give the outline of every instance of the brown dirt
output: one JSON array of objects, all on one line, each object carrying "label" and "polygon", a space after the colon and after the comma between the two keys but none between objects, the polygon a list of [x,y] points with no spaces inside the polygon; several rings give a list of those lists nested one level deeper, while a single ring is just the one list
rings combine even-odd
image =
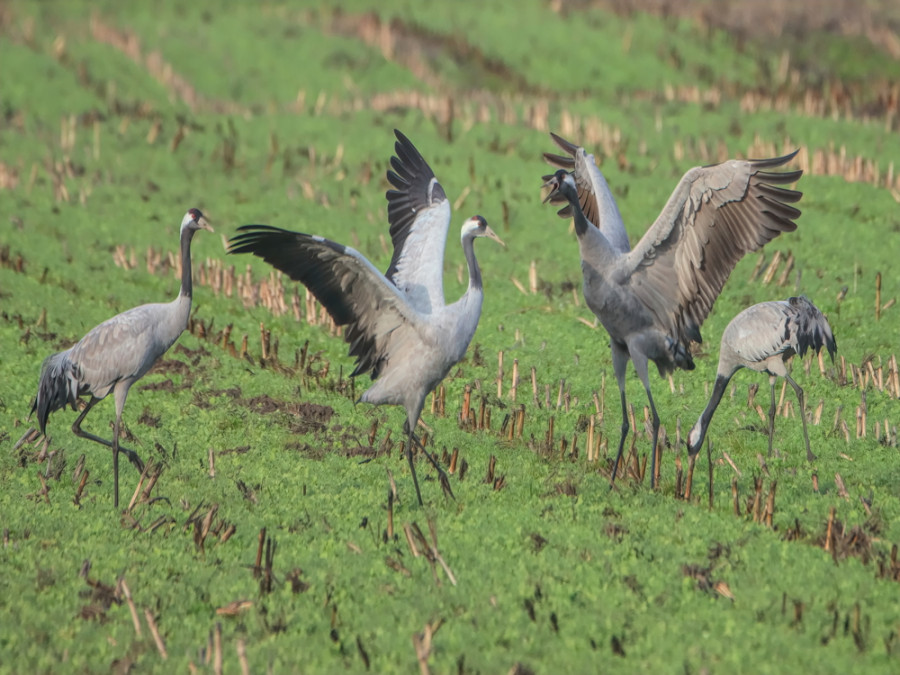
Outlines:
[{"label": "brown dirt", "polygon": [[270,414],[276,412],[284,412],[296,417],[299,421],[292,424],[290,429],[295,433],[307,433],[325,430],[327,424],[332,418],[334,411],[331,407],[307,402],[299,403],[290,403],[276,400],[264,394],[239,402],[249,409],[259,414]]},{"label": "brown dirt", "polygon": [[812,32],[826,32],[847,37],[863,37],[879,49],[896,59],[900,59],[900,7],[892,0],[874,0],[870,2],[855,0],[717,0],[595,0],[588,2],[581,0],[553,0],[559,12],[574,12],[588,7],[601,8],[626,16],[642,12],[664,17],[686,18],[705,28],[721,29],[732,33],[738,40],[749,39],[766,41],[772,38],[788,37],[802,39]]}]

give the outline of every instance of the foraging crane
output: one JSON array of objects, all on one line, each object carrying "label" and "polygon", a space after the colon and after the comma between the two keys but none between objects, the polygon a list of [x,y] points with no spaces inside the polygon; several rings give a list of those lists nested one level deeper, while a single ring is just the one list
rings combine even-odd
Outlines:
[{"label": "foraging crane", "polygon": [[[179,294],[173,302],[146,304],[125,311],[96,326],[71,348],[47,357],[42,364],[38,390],[31,412],[36,412],[41,433],[45,434],[49,414],[70,404],[75,411],[79,397],[90,394],[90,399],[73,424],[72,430],[75,435],[112,447],[114,480],[114,506],[118,508],[118,453],[122,451],[139,470],[143,470],[143,464],[135,452],[118,445],[122,413],[129,390],[175,342],[187,325],[191,307],[192,283],[190,245],[194,234],[198,229],[213,230],[198,209],[192,208],[185,214],[180,231],[182,278]],[[111,442],[82,430],[81,423],[94,405],[112,392],[114,396],[116,414]]]},{"label": "foraging crane", "polygon": [[[477,237],[487,237],[505,245],[479,214],[462,223],[461,242],[469,272],[468,290],[458,301],[445,306],[442,281],[444,250],[451,214],[450,201],[424,158],[404,134],[395,130],[397,140],[387,177],[394,189],[386,193],[394,255],[384,276],[360,252],[324,238],[263,225],[246,225],[239,228],[240,234],[230,240],[229,253],[252,253],[306,286],[340,326],[347,326],[345,340],[350,344],[349,353],[357,358],[353,376],[369,373],[374,383],[359,399],[367,403],[402,405],[408,414],[403,429],[407,437],[405,450],[420,506],[422,501],[412,456],[415,429],[427,395],[442,381],[451,368],[462,359],[478,325],[483,299],[482,277],[472,244]],[[442,483],[446,486],[446,475],[428,452],[422,450],[441,475]]]},{"label": "foraging crane", "polygon": [[573,216],[582,260],[583,292],[587,304],[609,333],[613,366],[620,393],[622,412],[621,436],[610,482],[614,483],[629,426],[626,409],[625,370],[630,357],[647,395],[652,417],[651,486],[656,486],[656,455],[660,422],[650,390],[648,364],[653,360],[663,378],[676,368],[694,369],[689,343],[702,341],[699,330],[734,266],[746,252],[755,251],[781,233],[795,230],[800,211],[789,204],[799,201],[802,193],[776,186],[795,182],[803,171],[771,172],[766,170],[786,164],[795,154],[764,160],[732,160],[716,165],[691,168],[682,178],[657,219],[633,250],[629,249],[625,228],[610,189],[591,156],[583,149],[551,133],[552,138],[570,157],[545,153],[545,160],[561,169],[544,181],[550,192],[545,200],[555,204],[569,202],[558,214],[563,217]]},{"label": "foraging crane", "polygon": [[803,389],[794,381],[786,367],[786,362],[796,353],[802,358],[809,348],[818,354],[824,346],[833,361],[836,350],[836,342],[829,323],[819,309],[807,297],[801,296],[782,301],[763,302],[743,310],[728,324],[722,336],[716,379],[710,400],[688,436],[689,456],[694,457],[701,447],[713,415],[732,376],[742,367],[769,374],[771,400],[768,416],[768,453],[772,452],[775,410],[775,381],[777,376],[784,377],[796,392],[799,402],[808,462],[817,459],[810,449]]}]

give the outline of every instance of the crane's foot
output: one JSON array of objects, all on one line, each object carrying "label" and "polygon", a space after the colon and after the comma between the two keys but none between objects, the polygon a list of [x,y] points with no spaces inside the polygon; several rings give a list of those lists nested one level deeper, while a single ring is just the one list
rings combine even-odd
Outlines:
[{"label": "crane's foot", "polygon": [[610,477],[610,485],[609,487],[610,491],[618,490],[616,483],[616,479],[618,472],[618,468],[621,461],[617,458],[613,466]]},{"label": "crane's foot", "polygon": [[449,495],[455,502],[455,497],[452,491],[447,473],[445,471],[440,465],[434,456],[426,450],[417,436],[413,435],[412,437],[418,447],[423,453],[438,473],[440,484],[445,495]]},{"label": "crane's foot", "polygon": [[144,462],[140,458],[135,451],[126,448],[120,447],[118,452],[125,454],[129,460],[135,467],[140,473],[143,473],[145,466]]},{"label": "crane's foot", "polygon": [[441,485],[443,493],[448,496],[455,501],[455,496],[453,493],[448,476],[443,470],[439,470],[439,478]]}]

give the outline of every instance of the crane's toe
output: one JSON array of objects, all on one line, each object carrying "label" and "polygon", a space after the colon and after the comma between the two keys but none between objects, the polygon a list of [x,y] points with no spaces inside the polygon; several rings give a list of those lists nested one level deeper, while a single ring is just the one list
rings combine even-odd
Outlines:
[{"label": "crane's toe", "polygon": [[145,467],[144,463],[137,454],[137,453],[132,450],[126,448],[120,447],[119,451],[127,456],[130,462],[136,467],[139,472],[143,473]]},{"label": "crane's toe", "polygon": [[439,478],[441,485],[443,493],[451,498],[456,502],[455,496],[453,493],[447,473],[441,469],[439,469]]}]

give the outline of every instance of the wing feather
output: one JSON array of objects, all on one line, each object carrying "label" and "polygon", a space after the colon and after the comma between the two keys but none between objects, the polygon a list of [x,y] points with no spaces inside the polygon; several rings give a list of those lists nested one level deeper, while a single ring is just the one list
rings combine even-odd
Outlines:
[{"label": "wing feather", "polygon": [[395,188],[386,192],[391,237],[394,249],[392,259],[386,275],[406,296],[411,305],[421,312],[429,313],[444,305],[442,280],[444,252],[451,213],[449,200],[429,165],[408,138],[395,129],[397,140],[395,144],[396,156],[391,158],[391,169],[387,173],[388,182]]},{"label": "wing feather", "polygon": [[778,186],[795,182],[803,171],[769,172],[760,169],[782,166],[796,156],[796,151],[786,156],[761,160],[732,160],[721,164],[691,169],[684,175],[658,218],[627,258],[625,268],[636,291],[666,329],[681,342],[699,341],[699,330],[735,265],[747,253],[757,250],[783,232],[795,231],[800,210],[791,205],[801,198],[801,192]]},{"label": "wing feather", "polygon": [[400,291],[356,250],[323,238],[264,225],[246,225],[237,229],[241,233],[230,239],[228,253],[252,253],[307,287],[328,312],[338,326],[346,326],[345,341],[350,345],[349,354],[357,358],[353,375],[368,373],[376,380],[388,358],[391,335],[396,331],[418,326],[420,319],[418,313],[409,306]]}]

